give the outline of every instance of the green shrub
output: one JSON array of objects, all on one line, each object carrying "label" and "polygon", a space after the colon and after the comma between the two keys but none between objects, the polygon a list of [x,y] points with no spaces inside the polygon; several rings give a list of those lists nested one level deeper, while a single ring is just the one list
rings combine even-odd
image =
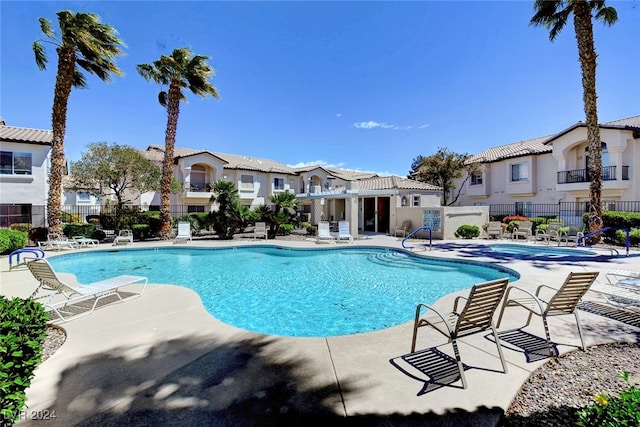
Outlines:
[{"label": "green shrub", "polygon": [[101,241],[105,239],[106,238],[106,234],[104,231],[100,230],[96,230],[91,234],[90,238],[95,239]]},{"label": "green shrub", "polygon": [[134,238],[134,240],[144,240],[150,237],[150,228],[148,224],[133,224],[131,228]]},{"label": "green shrub", "polygon": [[30,223],[14,223],[10,225],[9,229],[12,230],[28,232],[32,228],[32,224]]},{"label": "green shrub", "polygon": [[161,227],[160,212],[158,211],[147,211],[143,212],[137,212],[135,223],[138,224],[146,224],[149,226],[148,237],[156,236],[159,232]]},{"label": "green shrub", "polygon": [[[607,242],[619,246],[626,247],[626,233],[622,230],[617,230],[615,233],[613,238],[608,238],[604,240]],[[634,228],[629,233],[630,246],[636,246],[640,244],[640,229]]]},{"label": "green shrub", "polygon": [[72,224],[63,224],[63,231],[64,235],[69,237],[78,236],[90,237],[95,230],[95,225],[88,223],[76,223]]},{"label": "green shrub", "polygon": [[11,424],[17,420],[26,400],[25,390],[29,387],[35,369],[41,360],[42,347],[46,336],[46,323],[50,317],[42,304],[30,299],[15,298],[10,300],[0,295],[0,325],[2,332],[0,339],[0,425]]},{"label": "green shrub", "polygon": [[285,236],[291,234],[292,230],[293,232],[294,226],[291,224],[281,224],[280,227],[280,234]]},{"label": "green shrub", "polygon": [[9,230],[0,230],[0,254],[9,254],[15,250],[24,248],[28,242],[28,233],[23,231]]},{"label": "green shrub", "polygon": [[480,228],[474,225],[461,225],[455,232],[454,234],[456,238],[470,239],[478,237],[480,234]]},{"label": "green shrub", "polygon": [[77,213],[70,213],[63,211],[61,213],[61,219],[63,223],[80,223],[81,221],[81,215]]},{"label": "green shrub", "polygon": [[[640,389],[632,385],[617,396],[610,397],[603,394],[598,394],[594,397],[597,403],[578,411],[578,418],[577,425],[581,427],[606,427],[629,426],[636,426],[640,425],[640,412],[637,411],[640,406]],[[621,374],[622,379],[629,385],[629,372],[623,371]]]}]

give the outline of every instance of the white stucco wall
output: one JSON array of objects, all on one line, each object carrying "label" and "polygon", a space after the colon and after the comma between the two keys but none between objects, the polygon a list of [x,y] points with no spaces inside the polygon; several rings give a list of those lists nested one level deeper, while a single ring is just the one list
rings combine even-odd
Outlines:
[{"label": "white stucco wall", "polygon": [[48,193],[48,178],[47,173],[50,149],[50,145],[43,145],[7,142],[1,142],[0,147],[1,151],[7,151],[25,153],[31,153],[32,169],[31,175],[20,175],[0,174],[0,203],[5,204],[30,204],[36,206],[42,206],[46,205]]}]

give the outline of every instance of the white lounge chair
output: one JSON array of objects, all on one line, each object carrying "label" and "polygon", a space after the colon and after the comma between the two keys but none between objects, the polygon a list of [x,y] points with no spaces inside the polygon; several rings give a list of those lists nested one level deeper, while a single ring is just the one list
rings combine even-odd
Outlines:
[{"label": "white lounge chair", "polygon": [[44,250],[55,250],[59,251],[64,248],[73,249],[78,248],[78,243],[69,239],[61,233],[49,233],[47,237],[47,241],[42,241],[38,242],[39,247]]},{"label": "white lounge chair", "polygon": [[188,222],[179,222],[178,225],[177,234],[174,239],[174,243],[177,243],[181,241],[186,241],[187,243],[192,241],[191,228],[191,224]]},{"label": "white lounge chair", "polygon": [[338,231],[337,240],[338,242],[346,240],[350,243],[353,243],[354,239],[350,232],[349,227],[350,229],[350,225],[349,221],[339,221],[338,227]]},{"label": "white lounge chair", "polygon": [[621,286],[629,287],[640,292],[640,272],[634,271],[625,270],[617,269],[610,269],[605,272],[605,276],[610,284],[614,285]]},{"label": "white lounge chair", "polygon": [[604,272],[608,282],[607,284],[601,283],[594,283],[590,290],[597,293],[609,303],[614,306],[620,308],[633,308],[640,311],[640,272],[617,269],[611,269]]},{"label": "white lounge chair", "polygon": [[268,231],[265,222],[257,222],[255,223],[254,232],[254,239],[259,238],[264,238],[266,241],[268,238]]},{"label": "white lounge chair", "polygon": [[113,246],[121,244],[128,245],[133,243],[133,234],[131,230],[123,229],[125,230],[120,230],[118,236],[116,236],[113,242]]},{"label": "white lounge chair", "polygon": [[318,233],[316,241],[318,243],[322,242],[335,243],[336,239],[330,232],[330,226],[329,222],[325,221],[318,222]]},{"label": "white lounge chair", "polygon": [[[44,259],[40,258],[26,263],[33,276],[39,281],[40,285],[30,296],[41,301],[46,308],[56,313],[63,322],[90,314],[95,310],[99,302],[108,297],[113,296],[120,301],[128,300],[140,296],[146,288],[147,278],[142,276],[124,275],[118,276],[105,280],[88,284],[79,284],[73,275],[67,274],[65,279],[55,272],[49,263]],[[143,284],[142,290],[138,293],[133,293],[129,296],[124,297],[118,292],[119,288],[133,284]]]}]

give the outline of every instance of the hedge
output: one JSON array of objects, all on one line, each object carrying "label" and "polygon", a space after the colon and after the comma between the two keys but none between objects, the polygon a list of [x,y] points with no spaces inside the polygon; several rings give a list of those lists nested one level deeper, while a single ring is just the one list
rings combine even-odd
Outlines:
[{"label": "hedge", "polygon": [[15,250],[24,248],[28,242],[28,233],[23,231],[11,230],[0,229],[0,254],[4,255],[9,254]]},{"label": "hedge", "polygon": [[0,326],[2,330],[0,337],[0,425],[10,425],[17,420],[25,404],[26,396],[25,391],[29,386],[34,375],[34,371],[40,362],[49,316],[42,304],[30,299],[15,298],[10,300],[0,295]]}]

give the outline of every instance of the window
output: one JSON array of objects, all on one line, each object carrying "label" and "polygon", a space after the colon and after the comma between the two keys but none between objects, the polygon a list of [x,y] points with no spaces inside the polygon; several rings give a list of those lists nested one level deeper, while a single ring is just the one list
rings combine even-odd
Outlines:
[{"label": "window", "polygon": [[420,207],[420,202],[421,198],[420,195],[414,195],[412,198],[412,206],[415,207]]},{"label": "window", "polygon": [[528,180],[528,163],[520,163],[516,164],[511,164],[511,181],[514,182],[520,181],[524,181]]},{"label": "window", "polygon": [[90,202],[91,198],[90,199],[90,194],[87,192],[78,192],[77,195],[77,201],[80,202]]},{"label": "window", "polygon": [[241,175],[241,179],[240,190],[243,191],[253,191],[254,189],[254,177],[251,175]]},{"label": "window", "polygon": [[31,153],[15,153],[7,151],[0,151],[0,174],[11,174],[32,175],[32,160]]},{"label": "window", "polygon": [[285,180],[282,178],[274,178],[273,185],[274,190],[284,190],[285,188]]},{"label": "window", "polygon": [[190,213],[200,213],[205,212],[205,206],[201,205],[188,205],[187,208],[187,212]]},{"label": "window", "polygon": [[471,174],[470,181],[470,185],[482,185],[483,183],[483,181],[482,172],[474,172]]}]

